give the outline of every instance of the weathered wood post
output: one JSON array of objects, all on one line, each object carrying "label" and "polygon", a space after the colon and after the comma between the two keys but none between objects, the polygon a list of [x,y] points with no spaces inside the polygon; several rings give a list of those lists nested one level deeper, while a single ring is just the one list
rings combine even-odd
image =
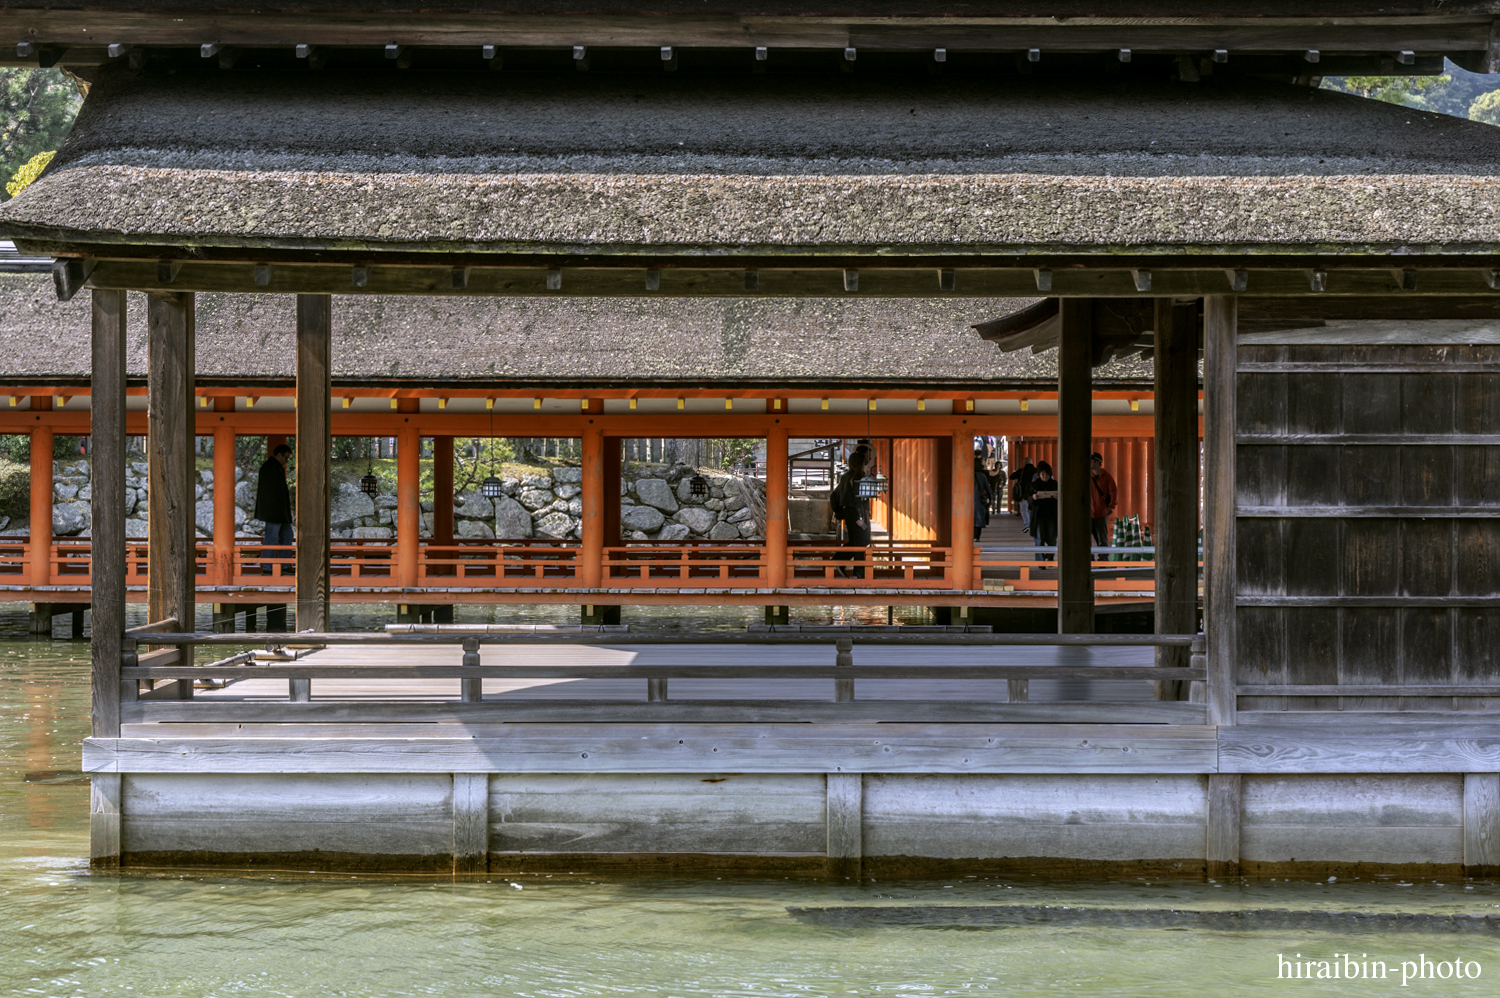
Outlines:
[{"label": "weathered wood post", "polygon": [[581,443],[582,459],[582,513],[580,562],[578,576],[582,587],[595,590],[601,586],[605,520],[604,505],[606,501],[619,502],[618,496],[606,497],[604,486],[604,440],[602,430],[591,426],[584,429]]},{"label": "weathered wood post", "polygon": [[[38,425],[32,429],[30,437],[30,455],[29,536],[28,549],[30,585],[38,587],[50,585],[53,530],[53,462],[54,434],[50,425]],[[32,396],[31,403],[33,412],[51,411],[52,397]],[[45,611],[46,633],[51,631],[51,612],[48,606]]]},{"label": "weathered wood post", "polygon": [[[1154,373],[1154,399],[1156,520],[1153,537],[1155,548],[1155,621],[1157,633],[1195,633],[1197,628],[1199,495],[1198,490],[1198,304],[1183,306],[1163,297],[1155,302]],[[1187,667],[1190,649],[1179,647],[1157,647],[1156,664],[1162,667]],[[1164,681],[1156,684],[1157,700],[1183,700],[1187,693],[1180,682]]]},{"label": "weathered wood post", "polygon": [[974,588],[974,544],[973,533],[974,511],[973,431],[965,429],[953,432],[950,462],[950,534],[952,573],[951,590],[966,591]]},{"label": "weathered wood post", "polygon": [[[1236,439],[1237,299],[1225,295],[1205,298],[1204,419],[1204,574],[1208,723],[1223,726],[1236,724],[1236,543]],[[1237,774],[1210,774],[1207,857],[1209,875],[1231,875],[1239,870],[1241,779]]]},{"label": "weathered wood post", "polygon": [[[853,663],[852,646],[852,638],[837,638],[835,644],[836,651],[835,666],[842,668],[852,667]],[[855,702],[855,680],[851,679],[835,679],[835,702]]]},{"label": "weathered wood post", "polygon": [[1060,303],[1061,334],[1058,355],[1058,443],[1054,476],[1058,484],[1058,633],[1091,633],[1094,629],[1094,611],[1090,517],[1089,461],[1092,423],[1092,374],[1093,300],[1086,298],[1061,298]]},{"label": "weathered wood post", "polygon": [[[148,618],[152,621],[175,619],[184,632],[195,628],[195,592],[196,588],[194,330],[195,297],[192,293],[152,292],[148,297]],[[176,686],[178,698],[191,698],[192,680],[177,680]],[[192,664],[192,647],[180,648],[180,664]]]},{"label": "weathered wood post", "polygon": [[[329,627],[331,404],[331,295],[297,295],[296,450],[296,629],[324,631]],[[310,680],[289,680],[289,694],[294,701],[310,700]]]},{"label": "weathered wood post", "polygon": [[400,587],[411,588],[418,586],[420,547],[420,437],[416,427],[402,425],[397,434],[397,511],[396,521],[397,583]]},{"label": "weathered wood post", "polygon": [[779,589],[786,587],[788,563],[788,486],[789,441],[786,430],[777,425],[768,430],[766,444],[766,466],[765,583],[768,588]]},{"label": "weathered wood post", "polygon": [[[95,290],[92,297],[91,453],[91,736],[99,739],[120,737],[121,675],[126,593],[125,536],[126,292]],[[91,777],[90,855],[92,865],[116,866],[120,856],[120,774],[99,772]],[[130,681],[132,698],[136,683]]]},{"label": "weathered wood post", "polygon": [[[479,639],[475,637],[464,637],[462,644],[463,655],[461,663],[463,667],[476,669],[480,667],[481,663]],[[462,702],[478,702],[482,700],[482,677],[460,679],[460,698]]]}]

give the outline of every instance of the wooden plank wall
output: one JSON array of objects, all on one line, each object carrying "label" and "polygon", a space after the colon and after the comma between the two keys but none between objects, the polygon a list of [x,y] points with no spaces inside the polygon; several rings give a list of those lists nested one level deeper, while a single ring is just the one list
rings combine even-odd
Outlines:
[{"label": "wooden plank wall", "polygon": [[899,541],[937,541],[939,525],[938,512],[948,498],[945,492],[939,492],[938,467],[941,459],[946,460],[946,456],[939,453],[938,440],[931,438],[900,438],[893,441],[891,464],[891,504],[893,508],[891,523],[891,539]]},{"label": "wooden plank wall", "polygon": [[1249,345],[1241,347],[1238,383],[1238,683],[1243,684],[1362,684],[1391,686],[1392,697],[1243,698],[1242,709],[1485,709],[1496,705],[1492,699],[1400,697],[1404,684],[1500,683],[1500,383],[1500,346]]}]

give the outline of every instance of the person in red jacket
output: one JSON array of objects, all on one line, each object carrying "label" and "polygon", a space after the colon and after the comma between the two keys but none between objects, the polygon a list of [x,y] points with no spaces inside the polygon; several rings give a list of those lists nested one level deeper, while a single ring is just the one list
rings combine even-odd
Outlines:
[{"label": "person in red jacket", "polygon": [[1091,476],[1090,480],[1091,498],[1091,531],[1095,545],[1101,547],[1109,547],[1108,519],[1115,513],[1118,500],[1118,487],[1115,479],[1103,466],[1102,455],[1096,452],[1091,455]]}]

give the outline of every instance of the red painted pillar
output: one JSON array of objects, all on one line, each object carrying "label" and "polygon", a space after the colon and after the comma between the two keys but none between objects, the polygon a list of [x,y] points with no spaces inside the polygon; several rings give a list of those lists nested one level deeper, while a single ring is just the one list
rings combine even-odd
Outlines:
[{"label": "red painted pillar", "polygon": [[[606,501],[604,485],[604,440],[602,430],[594,427],[584,429],[581,443],[582,459],[582,514],[580,562],[577,578],[583,587],[593,589],[601,586],[604,533],[604,505]],[[610,497],[617,503],[619,497]]]},{"label": "red painted pillar", "polygon": [[416,427],[403,426],[397,432],[397,512],[396,535],[398,586],[415,587],[418,583],[418,570],[420,535],[420,509],[419,490],[420,468],[420,437]]},{"label": "red painted pillar", "polygon": [[[36,426],[30,432],[30,520],[29,535],[30,585],[45,586],[51,584],[51,552],[53,536],[53,431],[50,426]],[[32,407],[33,412],[52,411],[52,397],[33,396]]]},{"label": "red painted pillar", "polygon": [[433,436],[434,501],[434,517],[432,543],[440,545],[449,545],[453,544],[454,520],[454,491],[453,484],[454,462],[453,436]]},{"label": "red painted pillar", "polygon": [[766,449],[766,530],[765,534],[766,584],[769,588],[782,588],[786,586],[788,532],[788,484],[789,445],[787,431],[777,425],[768,430]]},{"label": "red painted pillar", "polygon": [[952,589],[967,590],[973,588],[974,535],[973,432],[966,429],[953,433],[950,481],[951,504],[950,523],[953,571]]},{"label": "red painted pillar", "polygon": [[224,586],[232,585],[235,542],[235,430],[231,427],[220,422],[213,429],[213,555],[208,576],[213,584]]}]

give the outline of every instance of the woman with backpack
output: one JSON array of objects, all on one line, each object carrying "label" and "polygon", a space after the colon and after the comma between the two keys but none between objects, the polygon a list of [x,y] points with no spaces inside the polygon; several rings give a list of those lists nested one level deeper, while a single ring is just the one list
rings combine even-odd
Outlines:
[{"label": "woman with backpack", "polygon": [[[869,448],[864,444],[859,444],[849,455],[847,468],[831,494],[831,510],[843,527],[845,544],[850,547],[868,548],[871,537],[869,501],[859,496],[858,481],[865,477]],[[864,578],[863,568],[855,569],[856,577]],[[862,557],[851,553],[848,557],[855,558]]]}]

